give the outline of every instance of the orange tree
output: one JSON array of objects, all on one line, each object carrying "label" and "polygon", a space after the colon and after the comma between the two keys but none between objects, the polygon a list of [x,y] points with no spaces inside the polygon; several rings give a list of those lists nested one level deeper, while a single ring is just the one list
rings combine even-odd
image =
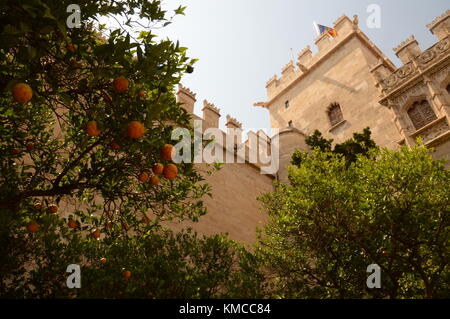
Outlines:
[{"label": "orange tree", "polygon": [[[296,152],[295,165],[289,168],[289,185],[279,184],[274,192],[264,195],[261,199],[269,214],[269,222],[265,227],[258,251],[275,284],[271,293],[278,297],[296,298],[449,298],[450,278],[450,187],[450,171],[446,170],[442,161],[435,161],[431,158],[429,149],[422,145],[410,149],[405,146],[398,151],[373,148],[366,152],[360,152],[364,147],[349,147],[347,152],[333,152],[317,147],[310,153]],[[370,289],[365,285],[368,277],[367,266],[377,264],[381,270],[381,287]],[[351,145],[362,140],[354,138],[342,145]]]},{"label": "orange tree", "polygon": [[[160,1],[115,1],[91,0],[76,1],[81,10],[81,27],[68,29],[66,8],[72,1],[7,0],[0,4],[0,159],[1,258],[1,272],[6,275],[1,282],[2,292],[14,296],[28,296],[32,285],[39,295],[67,295],[68,291],[58,292],[45,284],[55,280],[61,283],[67,263],[76,263],[86,259],[85,265],[95,266],[98,259],[109,252],[126,263],[137,257],[146,258],[152,254],[137,247],[152,238],[156,241],[151,247],[170,245],[175,235],[159,234],[161,221],[173,219],[195,221],[206,212],[200,198],[209,191],[209,185],[197,183],[203,180],[191,164],[173,164],[167,151],[173,126],[190,127],[190,116],[176,101],[173,90],[183,74],[192,72],[194,60],[186,56],[186,49],[168,40],[157,40],[154,30],[170,23],[175,15],[183,13],[184,7],[179,7],[172,16],[162,9]],[[179,246],[166,249],[180,252],[176,257],[181,262],[195,245],[202,245],[202,239],[192,235]],[[102,15],[123,22],[120,27],[107,29],[99,23]],[[133,276],[127,272],[123,278],[110,270],[105,280],[125,279],[132,283]],[[127,31],[138,27],[142,29],[137,36]],[[225,240],[217,243],[226,243],[224,249],[233,248],[232,243]],[[156,289],[161,282],[146,287]],[[162,292],[160,296],[178,296]],[[85,291],[84,296],[97,296]],[[112,246],[121,248],[119,253]]]}]

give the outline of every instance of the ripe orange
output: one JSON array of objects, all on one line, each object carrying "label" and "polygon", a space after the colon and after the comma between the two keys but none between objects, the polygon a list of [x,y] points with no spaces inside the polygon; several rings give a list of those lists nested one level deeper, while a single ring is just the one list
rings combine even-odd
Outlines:
[{"label": "ripe orange", "polygon": [[100,260],[101,264],[106,264],[107,260],[106,258],[102,257]]},{"label": "ripe orange", "polygon": [[129,123],[127,130],[128,137],[137,139],[138,138],[142,137],[144,135],[145,129],[144,125],[138,121],[133,121]]},{"label": "ripe orange", "polygon": [[101,236],[101,232],[97,229],[98,230],[94,230],[91,234],[92,237],[96,239],[97,239]]},{"label": "ripe orange", "polygon": [[388,252],[386,250],[382,250],[382,254],[386,256],[387,254],[388,256]]},{"label": "ripe orange", "polygon": [[127,90],[128,88],[128,80],[126,79],[122,76],[118,77],[119,78],[114,79],[113,83],[113,87],[116,92],[123,92]]},{"label": "ripe orange", "polygon": [[34,207],[38,210],[42,210],[43,208],[43,204],[40,202],[36,202],[35,204],[34,202]]},{"label": "ripe orange", "polygon": [[26,144],[26,148],[28,151],[32,151],[34,148],[34,144],[30,142]]},{"label": "ripe orange", "polygon": [[140,97],[145,97],[145,92],[143,91],[139,91],[138,94]]},{"label": "ripe orange", "polygon": [[110,144],[111,149],[115,150],[119,150],[121,148],[120,146],[116,141],[112,140]]},{"label": "ripe orange", "polygon": [[169,164],[165,166],[163,173],[165,178],[172,180],[176,178],[178,174],[178,169],[176,165],[172,164]]},{"label": "ripe orange", "polygon": [[69,219],[68,226],[69,228],[74,229],[78,228],[79,226],[78,222],[72,219]]},{"label": "ripe orange", "polygon": [[153,185],[158,185],[160,181],[160,178],[156,175],[152,175],[150,178],[150,183]]},{"label": "ripe orange", "polygon": [[165,144],[161,149],[161,151],[160,151],[162,159],[166,160],[167,161],[172,160],[175,150],[173,145],[169,144]]},{"label": "ripe orange", "polygon": [[156,174],[162,174],[163,172],[164,167],[163,164],[159,163],[155,163],[152,168],[153,173]]},{"label": "ripe orange", "polygon": [[15,100],[15,101],[25,103],[29,101],[32,97],[33,93],[31,88],[28,84],[24,83],[18,83],[13,86],[12,91],[13,96]]},{"label": "ripe orange", "polygon": [[34,221],[30,221],[32,222],[28,223],[27,227],[26,227],[28,232],[34,233],[38,231],[39,227],[40,227],[38,223]]},{"label": "ripe orange", "polygon": [[58,208],[57,205],[53,204],[52,204],[48,206],[47,211],[52,214],[56,214],[58,212]]},{"label": "ripe orange", "polygon": [[147,182],[149,180],[149,176],[148,173],[144,172],[142,174],[141,172],[138,176],[139,181],[142,182]]},{"label": "ripe orange", "polygon": [[68,44],[66,47],[67,50],[73,53],[77,52],[76,51],[76,45],[72,44]]},{"label": "ripe orange", "polygon": [[96,121],[89,121],[86,126],[86,131],[89,136],[97,136],[102,132],[99,129]]},{"label": "ripe orange", "polygon": [[131,276],[131,272],[129,271],[124,271],[123,274],[122,274],[125,279],[129,279]]}]

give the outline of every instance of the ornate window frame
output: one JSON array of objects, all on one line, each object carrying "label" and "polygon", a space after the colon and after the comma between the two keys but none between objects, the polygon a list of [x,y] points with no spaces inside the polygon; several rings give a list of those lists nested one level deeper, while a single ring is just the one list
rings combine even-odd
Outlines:
[{"label": "ornate window frame", "polygon": [[[404,116],[405,119],[407,120],[410,133],[413,133],[417,131],[426,126],[434,121],[439,118],[439,113],[436,108],[431,98],[424,94],[420,94],[422,95],[414,96],[410,97],[404,104],[402,108],[402,112]],[[427,101],[431,109],[434,114],[435,118],[434,120],[430,121],[418,128],[417,129],[408,111],[412,108],[414,104],[423,101],[423,100]]]},{"label": "ornate window frame", "polygon": [[[328,120],[331,126],[330,130],[331,130],[345,122],[344,116],[343,114],[341,105],[337,102],[332,102],[327,108],[326,112],[327,114]],[[332,108],[337,107],[339,111],[338,113],[337,120],[333,121],[333,119],[331,115],[332,109]]]}]

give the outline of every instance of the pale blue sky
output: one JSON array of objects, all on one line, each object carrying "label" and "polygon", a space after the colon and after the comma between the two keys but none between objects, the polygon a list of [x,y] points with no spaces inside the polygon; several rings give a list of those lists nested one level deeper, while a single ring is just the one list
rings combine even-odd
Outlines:
[{"label": "pale blue sky", "polygon": [[[195,66],[195,72],[184,77],[182,83],[198,94],[194,112],[200,116],[204,98],[221,109],[221,128],[224,124],[227,113],[243,123],[244,129],[255,128],[266,128],[270,126],[268,110],[252,107],[254,102],[267,100],[265,84],[268,79],[275,74],[280,75],[281,69],[291,58],[290,48],[293,48],[295,62],[300,50],[310,44],[314,54],[316,50],[314,43],[316,36],[313,26],[313,21],[330,26],[344,13],[351,18],[358,13],[360,28],[397,66],[401,64],[391,49],[414,33],[422,49],[426,49],[435,42],[435,38],[425,26],[450,7],[448,0],[367,0],[317,0],[313,1],[297,0],[165,0],[166,6],[172,8],[181,4],[187,6],[186,16],[178,16],[170,26],[157,32],[162,36],[167,36],[173,40],[179,40],[181,45],[189,48],[188,55],[199,59]],[[378,4],[381,8],[381,29],[369,29],[366,24],[366,20],[369,15],[366,11],[369,4]]]}]

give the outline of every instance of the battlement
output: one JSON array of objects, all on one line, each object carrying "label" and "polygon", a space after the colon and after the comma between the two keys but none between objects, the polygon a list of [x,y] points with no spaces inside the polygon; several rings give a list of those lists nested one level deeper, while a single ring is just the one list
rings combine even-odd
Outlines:
[{"label": "battlement", "polygon": [[194,105],[196,101],[196,94],[189,89],[180,84],[178,86],[178,90],[176,94],[177,102],[181,103],[183,108],[187,111],[187,112],[192,114],[194,109]]},{"label": "battlement", "polygon": [[393,48],[394,51],[397,56],[402,62],[404,64],[406,64],[411,61],[411,60],[422,52],[413,34],[411,36],[399,44],[397,47]]},{"label": "battlement", "polygon": [[205,99],[203,102],[203,110],[202,108],[203,114],[203,121],[204,119],[203,125],[204,129],[213,127],[218,129],[219,125],[220,113],[220,109],[216,107],[215,106],[214,104],[210,103]]},{"label": "battlement", "polygon": [[227,119],[226,126],[229,128],[242,128],[242,123],[241,123],[234,118],[229,115],[227,115],[226,118]]},{"label": "battlement", "polygon": [[268,80],[266,84],[267,93],[270,98],[276,95],[303,74],[305,74],[326,55],[332,50],[337,47],[352,34],[356,32],[360,32],[358,26],[358,19],[355,14],[353,22],[345,15],[341,15],[333,24],[333,28],[336,30],[337,34],[336,38],[332,38],[329,34],[325,33],[320,35],[314,40],[318,51],[315,55],[312,54],[311,47],[307,46],[299,52],[296,65],[299,66],[297,70],[292,60],[281,69],[281,78],[278,78],[276,74]]},{"label": "battlement", "polygon": [[448,36],[450,33],[450,10],[448,10],[441,15],[437,17],[429,24],[427,26],[431,33],[437,36],[439,40],[441,40]]},{"label": "battlement", "polygon": [[220,109],[216,107],[215,106],[213,103],[209,103],[206,99],[203,102],[204,108],[203,106],[203,110],[208,109],[214,112],[220,116]]},{"label": "battlement", "polygon": [[[447,10],[445,13],[435,19],[432,23],[427,25],[431,32],[437,36],[439,40],[434,45],[423,51],[420,49],[419,44],[413,34],[393,49],[396,54],[402,62],[403,65],[391,71],[387,70],[384,65],[379,63],[371,68],[371,72],[381,92],[384,97],[395,91],[410,82],[415,78],[433,68],[433,66],[448,58],[450,54],[450,10]],[[385,105],[385,98],[380,102]]]}]

